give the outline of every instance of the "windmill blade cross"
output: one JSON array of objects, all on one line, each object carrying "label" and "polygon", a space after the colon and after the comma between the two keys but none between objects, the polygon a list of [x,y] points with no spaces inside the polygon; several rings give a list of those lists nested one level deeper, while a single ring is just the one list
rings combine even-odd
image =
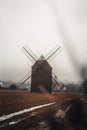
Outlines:
[{"label": "windmill blade cross", "polygon": [[[23,47],[24,52],[26,52],[26,54],[32,58],[35,63],[36,61],[37,66],[38,66],[37,70],[40,69],[41,69],[46,72],[46,70],[44,70],[43,66],[39,63],[37,62],[38,60],[36,55],[26,46]],[[60,51],[61,47],[58,47],[54,48],[54,49],[50,51],[51,52],[47,54],[47,58],[46,57],[45,61],[48,60],[47,61],[51,59],[58,51],[59,49]],[[24,79],[21,84],[23,84],[34,74],[32,73],[33,74],[28,73],[24,78]],[[55,77],[52,76],[53,79],[57,82],[55,78]],[[51,54],[50,55],[50,53],[51,53]],[[29,58],[29,57],[28,56],[28,58]],[[43,62],[44,64],[44,61]]]}]

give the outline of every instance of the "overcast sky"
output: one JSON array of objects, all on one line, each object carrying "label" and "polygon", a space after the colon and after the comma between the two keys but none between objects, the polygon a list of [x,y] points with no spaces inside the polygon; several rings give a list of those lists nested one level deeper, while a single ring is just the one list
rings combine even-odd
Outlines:
[{"label": "overcast sky", "polygon": [[81,70],[84,65],[86,68],[87,60],[87,35],[87,0],[0,0],[0,80],[6,80],[19,81],[23,78],[25,74],[31,70],[32,62],[25,56],[21,50],[21,49],[25,44],[39,57],[43,54],[44,56],[53,48],[57,45],[61,46],[62,47],[62,51],[50,62],[50,64],[53,68],[53,72],[62,80],[74,81],[81,80],[80,70]]}]

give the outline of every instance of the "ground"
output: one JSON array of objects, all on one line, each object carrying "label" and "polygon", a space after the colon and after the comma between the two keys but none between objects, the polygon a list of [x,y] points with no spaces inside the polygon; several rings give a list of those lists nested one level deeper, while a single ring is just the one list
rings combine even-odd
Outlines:
[{"label": "ground", "polygon": [[59,111],[57,110],[61,110],[60,113],[65,112],[72,102],[73,99],[78,98],[82,100],[84,101],[82,102],[86,102],[86,96],[82,95],[84,94],[70,93],[62,93],[60,92],[56,94],[40,93],[29,93],[28,91],[12,90],[0,90],[0,117],[3,117],[3,115],[8,115],[13,113],[18,112],[22,110],[32,108],[36,106],[52,103],[54,103],[54,104],[40,108],[26,112],[23,113],[12,117],[5,120],[2,120],[2,118],[0,118],[1,119],[0,124],[1,122],[0,129],[7,130],[29,130],[31,128],[37,128],[35,127],[39,126],[39,123],[45,121],[50,122],[52,121],[53,123],[53,115]]}]

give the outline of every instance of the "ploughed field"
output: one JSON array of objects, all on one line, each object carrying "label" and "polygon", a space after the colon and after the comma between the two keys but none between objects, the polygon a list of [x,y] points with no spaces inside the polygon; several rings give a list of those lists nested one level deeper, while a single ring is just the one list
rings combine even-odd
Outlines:
[{"label": "ploughed field", "polygon": [[[47,122],[54,122],[54,118],[53,118],[56,112],[57,113],[58,111],[58,118],[61,118],[61,114],[63,118],[65,112],[71,107],[75,100],[76,102],[78,97],[81,102],[84,102],[85,105],[86,103],[86,96],[82,95],[83,94],[71,93],[62,93],[60,92],[56,94],[40,93],[29,93],[28,91],[14,90],[0,90],[0,125],[0,129],[7,130],[29,130],[33,129],[36,130],[36,129],[40,130],[41,125],[47,127],[47,129],[48,130],[52,130],[52,128],[48,128],[50,126],[46,124]],[[45,130],[44,128],[42,129],[41,127],[41,130]],[[85,106],[85,108],[87,108],[86,104]],[[55,126],[55,125],[53,126],[53,130]],[[70,125],[66,126],[69,127],[69,126]],[[47,123],[49,124],[51,123]],[[59,124],[55,124],[57,125]],[[56,128],[54,129],[56,130]],[[56,120],[55,121],[56,123]],[[43,124],[40,124],[41,123]],[[52,126],[52,123],[51,124]]]},{"label": "ploughed field", "polygon": [[76,95],[77,97],[77,94],[69,93],[61,93],[55,94],[35,93],[29,93],[28,91],[14,90],[0,90],[0,116],[7,114],[8,114],[18,111],[32,107],[45,104],[48,103],[58,101],[64,99],[70,98],[75,96]]}]

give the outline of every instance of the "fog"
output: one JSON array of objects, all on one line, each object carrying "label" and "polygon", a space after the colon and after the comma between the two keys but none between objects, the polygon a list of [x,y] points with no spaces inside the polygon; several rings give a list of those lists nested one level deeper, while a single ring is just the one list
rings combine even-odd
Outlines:
[{"label": "fog", "polygon": [[[53,72],[57,75],[60,80],[77,81],[82,80],[82,71],[85,67],[85,73],[87,68],[86,69],[87,60],[86,56],[87,46],[87,35],[86,37],[87,31],[87,1],[85,0],[25,0],[27,1],[21,0],[0,0],[0,80],[5,80],[20,81],[24,76],[24,75],[30,71],[33,64],[23,53],[21,49],[25,44],[36,54],[38,58],[42,55],[46,55],[52,49],[57,45],[61,46],[62,50],[54,59],[50,61],[50,65],[52,66],[53,70]],[[86,73],[85,76],[86,78]]]}]

